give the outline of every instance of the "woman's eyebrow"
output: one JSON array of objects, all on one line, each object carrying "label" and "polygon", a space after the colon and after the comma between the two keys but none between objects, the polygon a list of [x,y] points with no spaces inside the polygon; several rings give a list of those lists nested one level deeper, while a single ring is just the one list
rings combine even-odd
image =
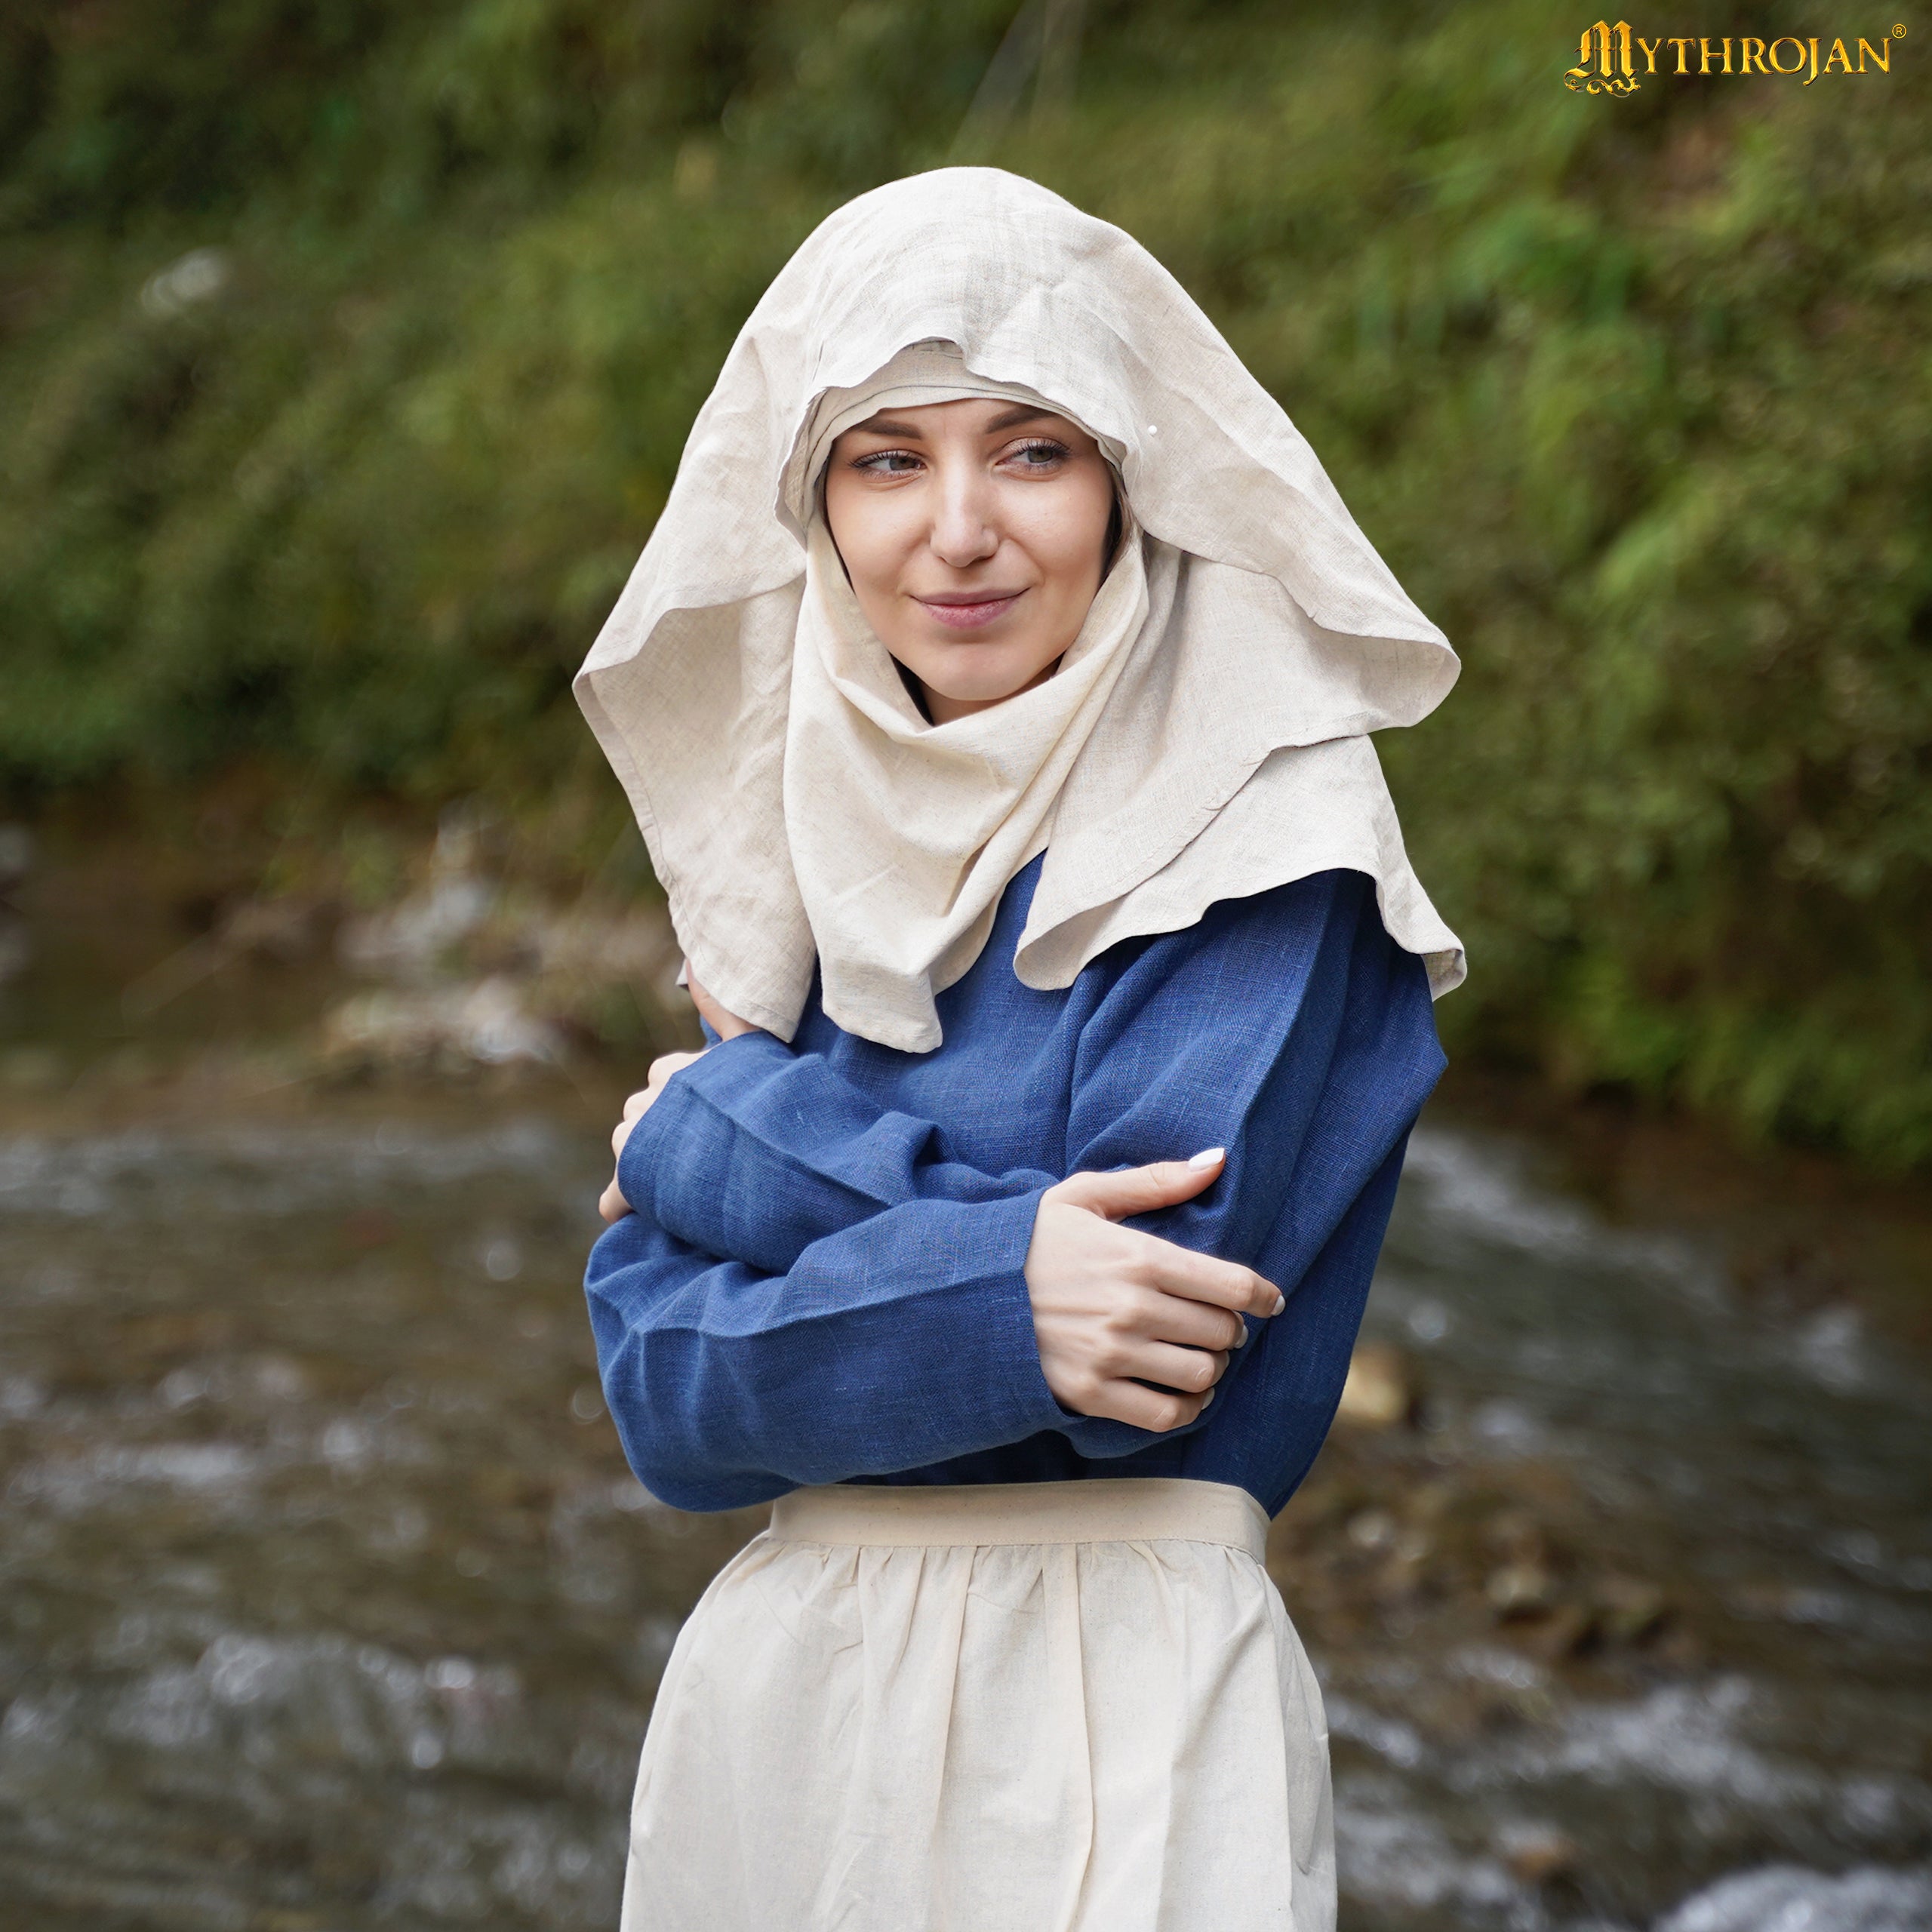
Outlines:
[{"label": "woman's eyebrow", "polygon": [[985,425],[985,433],[998,433],[1031,421],[1057,419],[1054,412],[1042,408],[1022,405],[1001,413]]},{"label": "woman's eyebrow", "polygon": [[875,417],[854,426],[860,432],[894,438],[903,440],[924,440],[921,431],[915,425],[892,420],[883,415]]}]

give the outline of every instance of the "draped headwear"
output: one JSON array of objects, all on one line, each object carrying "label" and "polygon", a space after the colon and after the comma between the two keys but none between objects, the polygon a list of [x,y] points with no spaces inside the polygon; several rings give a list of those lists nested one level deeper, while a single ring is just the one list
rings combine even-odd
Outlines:
[{"label": "draped headwear", "polygon": [[[1335,867],[1368,874],[1390,936],[1424,959],[1438,995],[1463,977],[1463,950],[1414,875],[1368,732],[1425,717],[1454,684],[1458,661],[1355,525],[1309,446],[1179,285],[1131,238],[1034,183],[995,169],[959,168],[895,182],[847,204],[808,238],[752,311],[692,430],[666,509],[575,684],[579,701],[631,799],[693,971],[725,1008],[789,1040],[820,965],[825,1011],[845,1030],[906,1051],[940,1043],[934,996],[974,963],[1006,883],[1035,854],[1046,856],[1012,970],[1029,986],[1058,989],[1120,939],[1185,928],[1211,906]],[[968,395],[1041,403],[1094,435],[1121,483],[1124,539],[1081,630],[1054,676],[997,706],[939,726],[926,724],[860,611],[817,512],[818,477],[835,435],[879,411]]]}]

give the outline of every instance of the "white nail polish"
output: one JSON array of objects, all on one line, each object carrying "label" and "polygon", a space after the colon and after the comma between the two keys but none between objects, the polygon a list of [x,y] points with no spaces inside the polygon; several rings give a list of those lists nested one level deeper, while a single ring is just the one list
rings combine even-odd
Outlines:
[{"label": "white nail polish", "polygon": [[1225,1158],[1226,1149],[1223,1147],[1214,1147],[1198,1152],[1190,1158],[1187,1164],[1190,1168],[1203,1168],[1218,1164]]},{"label": "white nail polish", "polygon": [[1271,1312],[1271,1315],[1278,1315],[1285,1309],[1285,1297],[1278,1292],[1274,1306]]},{"label": "white nail polish", "polygon": [[1249,1339],[1248,1332],[1244,1321],[1241,1326],[1239,1332],[1232,1345],[1237,1349],[1246,1346]]},{"label": "white nail polish", "polygon": [[1201,1405],[1203,1411],[1214,1401],[1216,1391],[1211,1388],[1204,1395]]}]

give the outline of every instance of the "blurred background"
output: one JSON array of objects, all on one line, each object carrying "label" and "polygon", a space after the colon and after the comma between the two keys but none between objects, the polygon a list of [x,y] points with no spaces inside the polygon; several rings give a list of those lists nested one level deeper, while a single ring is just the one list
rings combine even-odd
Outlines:
[{"label": "blurred background", "polygon": [[43,1928],[586,1927],[612,1924],[635,1747],[679,1618],[755,1521],[663,1510],[628,1478],[600,1404],[577,1283],[617,1099],[694,1026],[643,848],[567,691],[669,487],[684,435],[744,314],[802,235],[853,192],[950,160],[1012,167],[1131,229],[1186,283],[1311,439],[1361,524],[1466,662],[1451,702],[1381,746],[1420,872],[1471,948],[1472,979],[1439,1010],[1456,1068],[1420,1133],[1342,1420],[1271,1558],[1329,1690],[1347,1932],[1497,1927],[1904,1932],[1932,1924],[1932,91],[1917,17],[1710,2],[1644,32],[1868,36],[1890,71],[1789,80],[1659,75],[1622,100],[1564,91],[1586,17],[1540,3],[1198,0],[12,0],[0,18],[0,1924]]}]

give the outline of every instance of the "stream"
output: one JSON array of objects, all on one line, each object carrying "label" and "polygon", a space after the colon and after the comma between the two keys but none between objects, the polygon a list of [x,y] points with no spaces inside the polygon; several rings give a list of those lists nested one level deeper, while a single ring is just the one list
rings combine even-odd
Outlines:
[{"label": "stream", "polygon": [[[598,1397],[578,1279],[608,1154],[586,1107],[551,1100],[360,1094],[316,1097],[277,1113],[0,1134],[0,1922],[49,1932],[300,1932],[614,1926],[629,1786],[653,1690],[683,1614],[759,1515],[697,1518],[658,1506],[628,1476]],[[1611,1226],[1534,1180],[1527,1151],[1506,1140],[1426,1124],[1415,1145],[1368,1322],[1426,1391],[1419,1421],[1325,1451],[1308,1494],[1347,1481],[1392,1501],[1302,1521],[1295,1547],[1402,1546],[1410,1503],[1480,1480],[1550,1502],[1572,1546],[1669,1601],[1655,1640],[1574,1660],[1492,1580],[1490,1601],[1442,1595],[1321,1611],[1310,1570],[1309,1636],[1331,1706],[1346,1932],[1652,1927],[1661,1932],[1914,1932],[1932,1922],[1932,1376],[1872,1336],[1848,1306],[1777,1316],[1733,1294],[1717,1259],[1674,1237]],[[1297,1555],[1274,1564],[1298,1618]]]}]

